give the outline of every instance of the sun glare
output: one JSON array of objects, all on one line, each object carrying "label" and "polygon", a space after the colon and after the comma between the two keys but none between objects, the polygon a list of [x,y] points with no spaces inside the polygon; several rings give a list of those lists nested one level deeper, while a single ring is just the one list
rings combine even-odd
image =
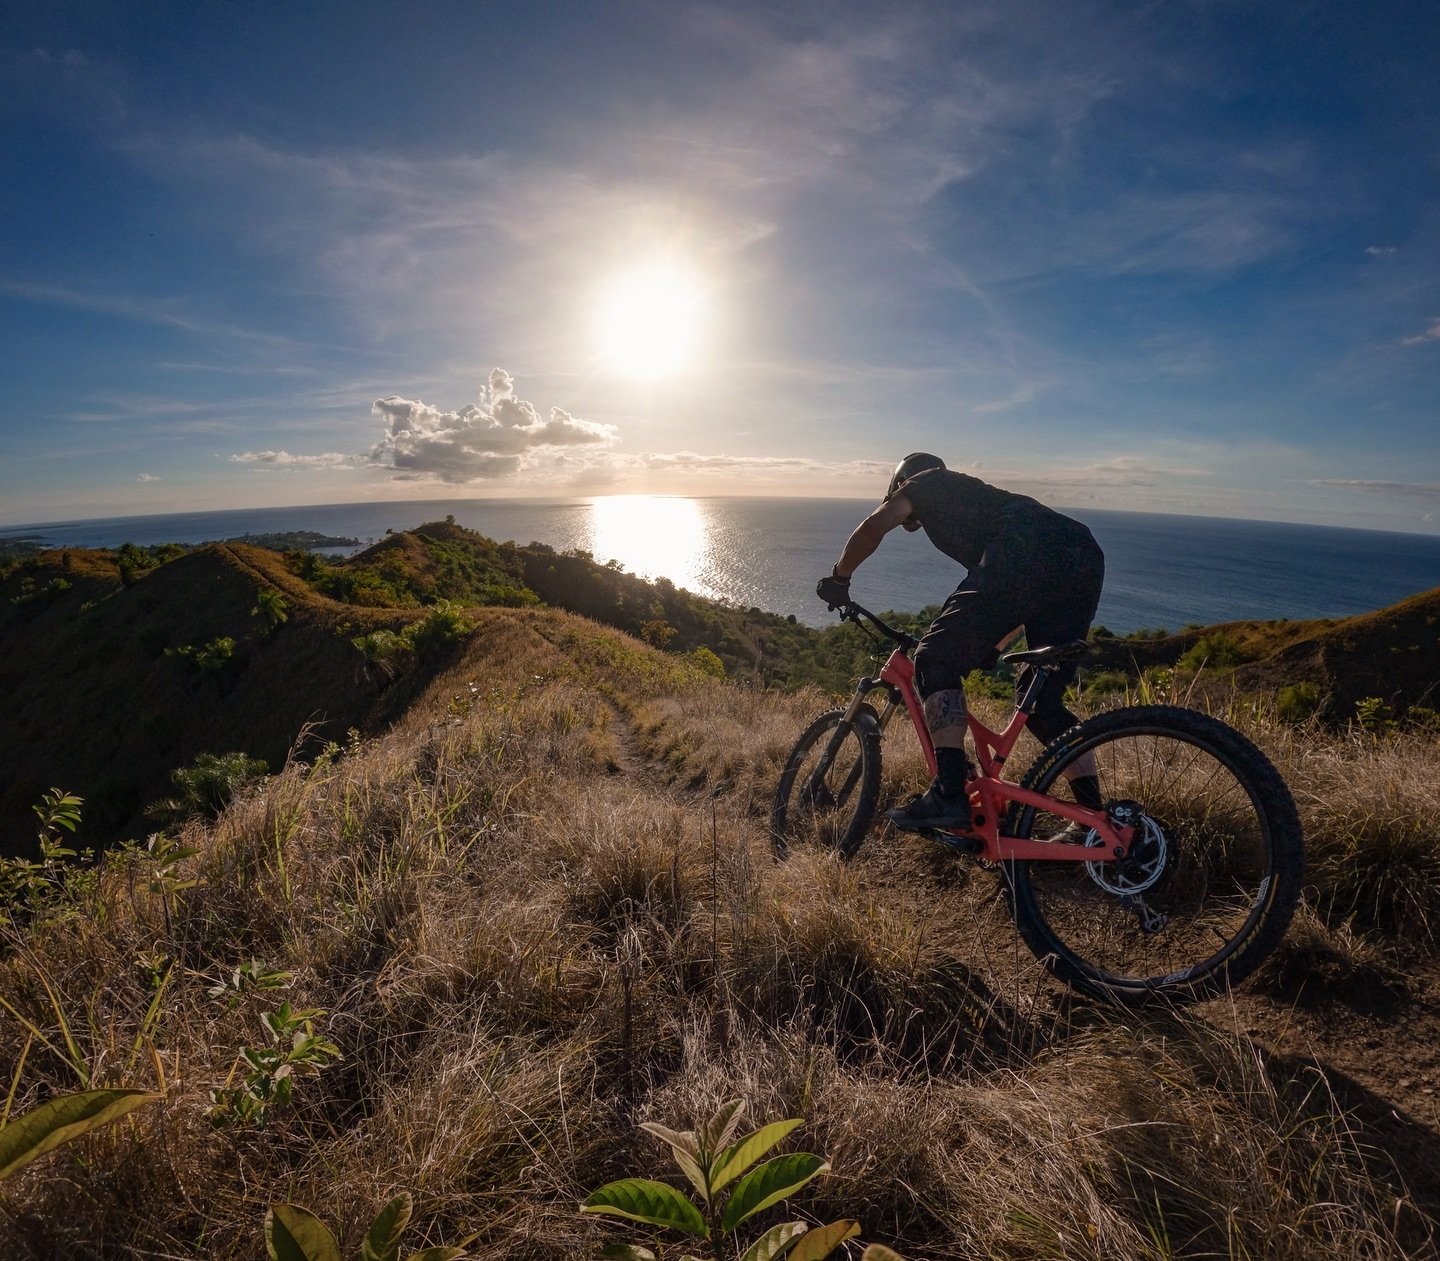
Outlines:
[{"label": "sun glare", "polygon": [[696,277],[677,265],[656,264],[618,277],[608,289],[601,304],[600,327],[603,353],[610,366],[629,376],[655,378],[672,375],[689,366],[695,358],[703,316],[703,294]]},{"label": "sun glare", "polygon": [[591,505],[591,550],[598,560],[617,560],[630,571],[645,578],[664,577],[682,587],[704,592],[701,574],[707,550],[707,529],[698,503],[690,498],[643,495],[622,495],[595,498]]}]

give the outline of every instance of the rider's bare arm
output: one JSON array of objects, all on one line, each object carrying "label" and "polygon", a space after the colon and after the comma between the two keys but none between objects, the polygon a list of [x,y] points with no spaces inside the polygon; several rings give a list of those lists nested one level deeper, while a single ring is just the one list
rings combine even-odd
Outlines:
[{"label": "rider's bare arm", "polygon": [[836,577],[849,579],[857,567],[876,550],[885,535],[911,518],[913,507],[904,495],[897,494],[874,510],[852,533],[834,570]]}]

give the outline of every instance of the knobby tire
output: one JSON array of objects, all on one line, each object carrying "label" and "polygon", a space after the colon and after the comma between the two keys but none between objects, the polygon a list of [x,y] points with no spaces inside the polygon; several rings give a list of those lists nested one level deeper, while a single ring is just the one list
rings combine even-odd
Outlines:
[{"label": "knobby tire", "polygon": [[[778,784],[771,815],[772,842],[778,855],[784,859],[793,845],[809,843],[832,849],[847,859],[857,851],[870,827],[878,803],[881,773],[880,727],[878,717],[870,706],[863,704],[853,722],[844,722],[845,711],[836,708],[820,715],[800,736],[788,758]],[[822,767],[832,736],[843,727],[841,738],[828,763]]]},{"label": "knobby tire", "polygon": [[[1263,753],[1240,733],[1208,715],[1172,706],[1138,706],[1100,714],[1079,724],[1048,746],[1020,782],[1026,788],[1069,800],[1064,771],[1089,753],[1097,759],[1104,799],[1134,799],[1158,826],[1143,851],[1132,846],[1132,861],[1117,864],[1097,845],[1097,864],[1018,862],[1003,864],[1018,930],[1030,949],[1057,978],[1093,994],[1129,1002],[1160,996],[1188,999],[1210,995],[1252,973],[1278,944],[1296,908],[1303,875],[1303,840],[1298,814],[1284,781]],[[1052,835],[1065,821],[1057,816],[1017,803],[1011,807],[1005,831],[1019,837]],[[1128,891],[1153,879],[1139,895],[1149,913],[1165,917],[1164,927],[1149,932]]]}]

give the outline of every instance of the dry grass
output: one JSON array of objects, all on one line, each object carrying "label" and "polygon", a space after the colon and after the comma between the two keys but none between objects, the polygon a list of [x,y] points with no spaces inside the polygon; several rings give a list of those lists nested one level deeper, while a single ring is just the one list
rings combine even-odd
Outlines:
[{"label": "dry grass", "polygon": [[[0,1257],[255,1257],[268,1203],[304,1202],[334,1225],[350,1253],[378,1205],[402,1187],[417,1198],[410,1247],[481,1233],[472,1250],[485,1258],[590,1256],[615,1229],[578,1216],[575,1201],[608,1178],[665,1169],[637,1119],[685,1123],[727,1097],[749,1098],[755,1118],[806,1116],[801,1145],[828,1153],[835,1170],[802,1205],[819,1217],[849,1214],[914,1258],[1400,1257],[1429,1246],[1414,1217],[1395,1226],[1395,1188],[1315,1073],[1270,1061],[1246,1038],[1198,1015],[1134,1018],[1070,1005],[1017,945],[992,874],[877,836],[849,866],[809,852],[775,865],[762,826],[776,766],[820,697],[780,698],[711,682],[624,637],[555,612],[488,612],[475,650],[432,686],[393,733],[316,768],[295,765],[192,838],[201,886],[175,896],[168,919],[140,860],[116,861],[61,914],[10,934],[0,992],[34,1028],[0,1018],[0,1065],[17,1113],[84,1083],[160,1087],[166,1101],[33,1166],[4,1188]],[[259,1016],[282,997],[327,1011],[319,1024],[345,1058],[295,1086],[295,1103],[263,1129],[210,1126],[207,1091],[226,1082],[239,1048],[261,1038]],[[1320,785],[1357,782],[1354,748],[1325,755],[1285,735],[1276,755],[1304,793],[1312,829],[1349,826],[1344,809],[1315,806]],[[217,1001],[206,990],[253,958],[294,974],[288,990]],[[887,792],[917,779],[918,753],[896,757]],[[1388,763],[1409,767],[1408,810],[1420,801],[1420,750]],[[1343,930],[1315,914],[1306,930],[1332,941]],[[1352,935],[1347,954],[1359,961],[1371,947]]]}]

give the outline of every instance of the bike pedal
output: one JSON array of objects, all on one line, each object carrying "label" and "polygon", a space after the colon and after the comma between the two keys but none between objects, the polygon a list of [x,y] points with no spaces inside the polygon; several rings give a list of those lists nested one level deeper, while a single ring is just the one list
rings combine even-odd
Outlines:
[{"label": "bike pedal", "polygon": [[984,849],[984,842],[977,837],[933,829],[926,834],[931,839],[951,850],[973,856],[982,853]]}]

